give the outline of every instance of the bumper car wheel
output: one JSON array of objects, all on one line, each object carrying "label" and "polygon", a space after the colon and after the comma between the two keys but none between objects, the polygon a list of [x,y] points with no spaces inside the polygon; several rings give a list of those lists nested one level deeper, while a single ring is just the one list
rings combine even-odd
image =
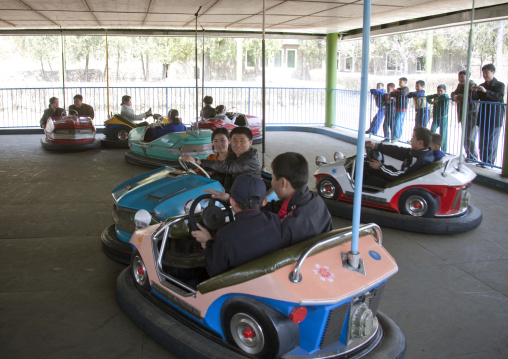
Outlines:
[{"label": "bumper car wheel", "polygon": [[326,176],[318,180],[317,185],[317,191],[320,196],[325,199],[337,200],[340,194],[341,189],[340,186],[335,179],[329,176]]},{"label": "bumper car wheel", "polygon": [[400,196],[399,201],[399,209],[401,213],[417,217],[423,217],[427,218],[434,217],[440,207],[440,202],[438,197],[425,190],[413,188],[406,191]]},{"label": "bumper car wheel", "polygon": [[132,255],[131,266],[131,273],[134,280],[136,286],[146,291],[150,291],[150,284],[147,272],[143,261],[138,251],[134,251]]},{"label": "bumper car wheel", "polygon": [[115,138],[121,141],[127,141],[128,137],[129,131],[123,128],[119,128],[115,130]]}]

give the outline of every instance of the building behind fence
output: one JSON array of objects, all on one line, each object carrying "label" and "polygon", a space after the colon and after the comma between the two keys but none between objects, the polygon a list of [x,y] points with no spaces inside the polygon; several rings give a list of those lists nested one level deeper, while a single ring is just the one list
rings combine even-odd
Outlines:
[{"label": "building behind fence", "polygon": [[[134,112],[141,113],[152,107],[152,112],[166,115],[170,109],[178,109],[185,123],[189,124],[196,116],[196,87],[109,87],[109,109],[108,106],[108,90],[104,87],[65,87],[65,105],[64,101],[64,90],[60,87],[53,88],[20,88],[0,89],[0,128],[38,127],[40,118],[45,108],[49,107],[49,98],[54,96],[59,98],[61,107],[71,105],[75,94],[81,94],[84,98],[83,102],[92,105],[95,110],[95,123],[100,126],[110,115],[120,112],[121,97],[126,94],[131,95]],[[325,117],[325,88],[276,88],[268,87],[266,91],[266,102],[265,109],[267,125],[294,125],[323,126]],[[260,117],[262,113],[262,89],[258,87],[206,87],[203,94],[202,88],[198,89],[199,100],[205,95],[214,97],[214,106],[221,104],[226,106],[227,111],[243,113]],[[334,93],[334,104],[335,112],[334,127],[358,131],[360,91],[336,89]],[[447,108],[448,114],[446,149],[448,153],[460,154],[460,141],[462,128],[458,120],[456,103],[449,100]],[[504,135],[506,104],[482,102],[483,107],[502,116],[498,147],[502,150],[497,152],[493,166],[501,167],[504,144]],[[409,142],[415,123],[415,102],[409,98],[406,116],[400,141]],[[378,111],[375,98],[371,96],[368,105],[366,129]],[[424,112],[429,114],[427,127],[432,128],[432,106],[426,103]],[[480,149],[480,139],[477,132],[475,148]],[[383,137],[382,125],[377,135]],[[475,102],[478,107],[480,102]]]}]

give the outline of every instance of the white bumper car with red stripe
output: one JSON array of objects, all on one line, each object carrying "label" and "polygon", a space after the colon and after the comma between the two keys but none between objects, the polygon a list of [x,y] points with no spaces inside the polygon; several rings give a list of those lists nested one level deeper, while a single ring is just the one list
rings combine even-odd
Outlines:
[{"label": "white bumper car with red stripe", "polygon": [[[407,175],[403,175],[382,187],[370,187],[364,186],[362,193],[362,222],[373,222],[383,226],[430,234],[448,234],[466,232],[479,226],[482,220],[482,214],[480,210],[472,205],[468,190],[476,174],[464,165],[459,171],[458,156],[445,156],[441,160],[427,165]],[[319,166],[315,174],[317,191],[327,204],[330,211],[333,215],[352,219],[352,211],[355,183],[356,156],[345,157],[340,153],[335,153],[333,162],[329,163],[321,156],[316,157],[316,164]]]},{"label": "white bumper car with red stripe", "polygon": [[79,151],[92,149],[100,147],[100,141],[95,138],[96,130],[91,117],[67,116],[49,117],[44,130],[46,136],[41,139],[41,145],[45,150],[56,151]]}]

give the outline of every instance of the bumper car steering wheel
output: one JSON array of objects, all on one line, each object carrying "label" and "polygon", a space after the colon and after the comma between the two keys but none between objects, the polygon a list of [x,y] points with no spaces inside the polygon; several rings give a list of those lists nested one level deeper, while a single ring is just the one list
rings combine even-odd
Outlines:
[{"label": "bumper car steering wheel", "polygon": [[373,160],[380,161],[378,162],[384,163],[384,156],[382,153],[375,149],[368,147],[366,147],[366,156],[365,158],[367,162],[369,162]]},{"label": "bumper car steering wheel", "polygon": [[[181,167],[188,173],[196,175],[198,174],[192,169],[190,169],[186,162],[182,160],[182,157],[179,157],[178,160]],[[207,178],[210,178],[210,175],[200,166],[197,163],[193,162],[188,162],[190,163],[200,170]]]},{"label": "bumper car steering wheel", "polygon": [[[192,231],[200,230],[199,229],[196,224],[195,217],[196,206],[203,200],[208,199],[208,206],[203,211],[201,215],[201,222],[204,227],[213,233],[223,227],[226,223],[226,216],[229,218],[230,222],[234,221],[233,213],[230,205],[228,202],[221,200],[212,198],[212,194],[204,194],[194,200],[189,210],[189,224]],[[226,212],[216,205],[216,200],[226,208]]]}]

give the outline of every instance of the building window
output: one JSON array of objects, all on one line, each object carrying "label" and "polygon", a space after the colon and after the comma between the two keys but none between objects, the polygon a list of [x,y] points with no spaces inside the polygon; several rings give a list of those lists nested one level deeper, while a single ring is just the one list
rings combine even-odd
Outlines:
[{"label": "building window", "polygon": [[296,50],[287,50],[287,67],[290,68],[295,68],[296,66]]},{"label": "building window", "polygon": [[277,51],[274,57],[273,64],[274,67],[278,68],[282,67],[282,50],[278,50],[280,51]]},{"label": "building window", "polygon": [[353,57],[349,56],[345,58],[344,64],[344,70],[347,71],[351,71],[352,69],[352,62],[353,64],[352,58]]},{"label": "building window", "polygon": [[248,50],[246,56],[246,68],[254,68],[255,66],[255,56],[253,50]]}]

